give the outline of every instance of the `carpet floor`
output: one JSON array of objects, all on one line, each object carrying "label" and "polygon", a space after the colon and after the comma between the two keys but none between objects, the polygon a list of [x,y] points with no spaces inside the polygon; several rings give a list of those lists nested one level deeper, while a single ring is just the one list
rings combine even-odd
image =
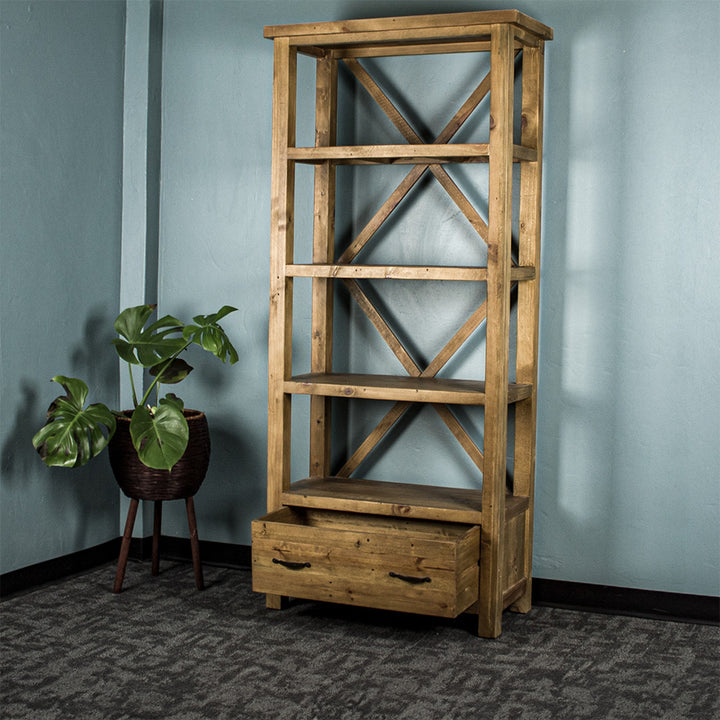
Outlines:
[{"label": "carpet floor", "polygon": [[505,613],[501,638],[489,641],[475,636],[469,615],[452,621],[298,601],[281,611],[266,610],[263,596],[251,592],[250,571],[205,566],[206,591],[195,591],[191,565],[165,561],[158,577],[151,577],[148,563],[129,563],[122,594],[111,593],[115,566],[108,565],[8,598],[0,604],[0,716],[5,720],[473,720],[477,719],[544,720],[618,719],[720,720],[720,628],[539,607],[527,615]]}]

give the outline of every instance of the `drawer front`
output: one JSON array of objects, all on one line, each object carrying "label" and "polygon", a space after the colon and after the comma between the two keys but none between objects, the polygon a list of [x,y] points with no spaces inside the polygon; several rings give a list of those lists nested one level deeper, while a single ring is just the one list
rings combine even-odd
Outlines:
[{"label": "drawer front", "polygon": [[428,522],[286,507],[252,522],[253,589],[258,592],[316,600],[448,617],[455,617],[476,601],[478,596],[479,527],[435,522]]}]

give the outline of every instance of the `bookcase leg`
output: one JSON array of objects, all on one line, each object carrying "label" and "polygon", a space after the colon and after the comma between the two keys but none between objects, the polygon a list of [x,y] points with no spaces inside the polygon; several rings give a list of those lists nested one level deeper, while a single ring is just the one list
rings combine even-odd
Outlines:
[{"label": "bookcase leg", "polygon": [[510,607],[511,611],[524,614],[529,612],[531,610],[532,602],[532,585],[531,578],[528,578],[525,591],[523,593]]},{"label": "bookcase leg", "polygon": [[271,594],[266,594],[266,608],[271,609],[281,610],[286,608],[288,604],[288,598],[284,596]]},{"label": "bookcase leg", "polygon": [[503,563],[502,562],[502,548],[495,535],[484,526],[481,532],[487,536],[481,539],[479,577],[479,599],[476,605],[478,614],[478,636],[486,638],[497,638],[502,632],[503,592],[501,580]]},{"label": "bookcase leg", "polygon": [[485,596],[480,598],[478,605],[478,636],[491,639],[499,637],[502,631],[502,603],[499,601],[493,602],[489,594],[485,594]]}]

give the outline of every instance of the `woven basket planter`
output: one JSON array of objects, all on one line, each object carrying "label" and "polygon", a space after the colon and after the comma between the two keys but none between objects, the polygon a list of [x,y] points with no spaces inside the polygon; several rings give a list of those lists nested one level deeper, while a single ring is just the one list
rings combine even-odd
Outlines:
[{"label": "woven basket planter", "polygon": [[132,443],[130,432],[130,410],[117,417],[116,431],[108,446],[110,462],[115,477],[121,489],[126,496],[140,500],[171,500],[192,497],[197,493],[205,477],[210,457],[210,440],[207,420],[204,413],[193,410],[185,410],[184,414],[189,426],[189,442],[184,454],[171,471],[154,469],[148,467],[141,462]]}]

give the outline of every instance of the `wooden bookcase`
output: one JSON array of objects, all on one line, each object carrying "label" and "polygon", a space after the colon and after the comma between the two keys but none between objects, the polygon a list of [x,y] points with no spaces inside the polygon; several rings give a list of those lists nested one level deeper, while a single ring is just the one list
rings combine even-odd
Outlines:
[{"label": "wooden bookcase", "polygon": [[[263,32],[274,44],[270,317],[269,324],[268,515],[253,522],[253,588],[267,595],[268,607],[280,608],[284,597],[297,597],[453,617],[463,612],[477,613],[479,636],[498,637],[503,609],[530,610],[538,331],[544,41],[552,39],[552,29],[517,11],[506,10],[269,26]],[[487,245],[487,267],[364,265],[353,261],[418,180],[428,172],[435,177]],[[425,144],[363,65],[362,58],[489,52],[490,69],[435,140]],[[471,458],[482,477],[481,491],[354,478],[353,472],[413,403],[430,403]],[[366,279],[469,281],[487,284],[486,298],[427,367],[418,366],[361,286]],[[336,283],[343,283],[403,365],[406,376],[333,373],[333,301]],[[358,235],[336,253],[335,221],[336,167],[341,165],[407,164],[408,174]],[[338,65],[343,62],[405,138],[405,145],[337,146]],[[340,468],[331,468],[331,398],[380,399],[396,403]],[[302,163],[314,165],[313,247],[311,264],[294,262],[295,169]],[[292,363],[293,323],[293,278],[312,278],[310,373],[294,374]],[[297,53],[305,54],[316,60],[315,145],[296,147]],[[309,472],[305,479],[291,478],[291,402],[296,394],[310,395]],[[483,325],[485,330],[485,379],[448,379],[437,375],[457,351]],[[486,221],[450,177],[446,164],[489,163]],[[472,112],[483,102],[489,102],[488,142],[467,144],[450,142]],[[484,437],[481,450],[450,408],[455,405],[484,405]],[[508,414],[514,405],[514,448],[508,448]],[[507,454],[513,457],[512,477],[508,476]],[[511,304],[517,324],[511,333]]]}]

